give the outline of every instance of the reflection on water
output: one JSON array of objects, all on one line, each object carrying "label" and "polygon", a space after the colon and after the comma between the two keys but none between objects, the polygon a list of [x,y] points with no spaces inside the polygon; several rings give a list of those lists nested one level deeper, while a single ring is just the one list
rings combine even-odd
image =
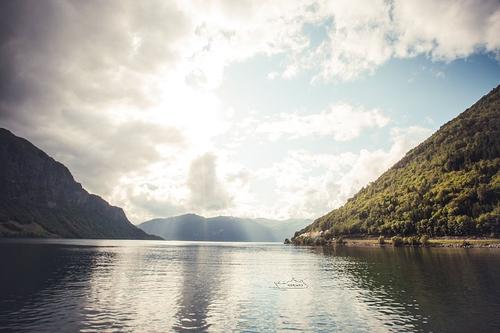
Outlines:
[{"label": "reflection on water", "polygon": [[[143,332],[176,331],[285,331],[289,330],[326,332],[337,331],[370,332],[500,332],[500,318],[497,314],[500,302],[500,250],[490,249],[301,248],[274,244],[252,243],[210,243],[143,241],[43,240],[5,240],[0,242],[0,258],[2,265],[0,276],[0,331],[29,331],[38,332],[71,331],[139,331]],[[309,288],[281,290],[273,287],[275,282],[288,281],[292,278],[303,279]]]},{"label": "reflection on water", "polygon": [[183,260],[180,275],[184,278],[182,283],[181,292],[177,294],[177,303],[175,317],[176,321],[173,327],[177,331],[189,331],[193,329],[204,330],[208,329],[211,325],[207,323],[207,316],[208,308],[213,299],[213,294],[218,288],[219,283],[218,279],[220,275],[217,265],[210,260],[223,254],[215,253],[210,253],[211,248],[206,248],[195,246],[189,253],[189,257]]}]

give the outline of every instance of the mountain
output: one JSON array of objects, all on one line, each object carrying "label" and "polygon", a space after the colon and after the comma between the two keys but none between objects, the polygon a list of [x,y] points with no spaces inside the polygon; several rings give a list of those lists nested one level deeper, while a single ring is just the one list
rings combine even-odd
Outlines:
[{"label": "mountain", "polygon": [[26,140],[16,136],[6,129],[0,128],[0,237],[49,237],[82,238],[158,239],[157,237],[149,235],[129,222],[122,209],[110,205],[100,197],[89,193],[78,183],[74,180],[69,170],[62,164],[55,160]]},{"label": "mountain", "polygon": [[296,229],[302,227],[310,223],[306,220],[288,220],[282,221],[263,219],[248,219],[224,216],[208,218],[193,214],[188,214],[174,217],[155,219],[143,223],[137,226],[146,232],[160,236],[168,240],[210,241],[281,241],[286,237],[290,237]]},{"label": "mountain", "polygon": [[344,205],[317,219],[310,225],[296,233],[293,242],[301,243],[321,233],[329,237],[336,235],[415,235],[426,234],[430,236],[489,235],[500,235],[500,85],[483,97],[471,107],[444,125],[430,137],[418,146],[410,151],[398,162],[375,181],[362,189]]}]

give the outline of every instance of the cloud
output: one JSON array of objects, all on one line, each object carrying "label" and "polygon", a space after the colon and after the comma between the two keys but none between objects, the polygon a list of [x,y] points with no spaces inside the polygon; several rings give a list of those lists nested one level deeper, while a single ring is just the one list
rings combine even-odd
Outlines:
[{"label": "cloud", "polygon": [[407,152],[430,135],[433,132],[429,129],[417,126],[412,126],[405,128],[400,128],[396,127],[391,129],[391,138],[392,144],[389,150],[378,149],[373,151],[362,149],[354,162],[351,166],[349,171],[344,174],[337,180],[332,180],[336,186],[334,191],[329,193],[330,203],[331,207],[338,207],[360,190],[364,186],[375,180],[384,172],[388,169],[404,156]]},{"label": "cloud", "polygon": [[143,191],[145,192],[133,193],[129,193],[125,199],[125,203],[124,207],[130,213],[128,217],[133,221],[142,222],[148,219],[174,216],[184,214],[189,212],[184,206],[176,204],[176,200],[170,197],[164,198],[157,198],[153,195],[155,191]]},{"label": "cloud", "polygon": [[70,170],[75,175],[77,180],[98,193],[110,194],[121,178],[126,174],[132,172],[140,172],[151,164],[164,158],[161,151],[163,147],[171,148],[175,151],[179,151],[186,146],[186,139],[178,129],[140,121],[127,121],[120,124],[113,124],[104,118],[75,113],[62,114],[51,123],[30,133],[34,143],[44,150],[52,152],[53,157],[66,163],[71,166]]},{"label": "cloud", "polygon": [[351,166],[349,171],[344,174],[337,183],[339,189],[336,193],[337,197],[332,198],[335,206],[339,205],[355,194],[361,188],[377,178],[405,155],[405,153],[422,141],[432,133],[430,129],[415,126],[404,128],[400,128],[396,127],[391,129],[391,138],[392,144],[389,150],[378,149],[373,151],[362,149]]},{"label": "cloud", "polygon": [[190,191],[190,203],[193,207],[207,211],[215,211],[228,208],[232,202],[232,198],[228,193],[219,179],[217,174],[216,163],[216,156],[210,153],[207,153],[191,161],[187,183],[187,185]]},{"label": "cloud", "polygon": [[178,53],[174,42],[185,33],[186,20],[173,4],[151,4],[130,2],[116,3],[61,1],[19,1],[1,3],[2,37],[0,44],[0,85],[7,88],[0,93],[0,122],[18,134],[28,138],[52,155],[67,164],[78,180],[93,192],[107,196],[125,173],[138,170],[161,158],[160,148],[165,145],[180,148],[186,147],[186,139],[180,129],[173,124],[156,121],[146,111],[157,102],[157,73],[164,74],[165,64],[174,63]]},{"label": "cloud", "polygon": [[[250,212],[262,203],[261,192],[251,193],[256,175],[238,174],[244,165],[229,171],[229,157],[224,157],[215,137],[227,147],[240,145],[240,138],[222,137],[239,119],[228,120],[225,116],[226,107],[218,94],[227,66],[262,56],[272,59],[277,68],[269,68],[269,79],[282,78],[292,80],[305,72],[315,82],[353,80],[373,72],[391,59],[424,56],[436,60],[449,61],[479,52],[499,53],[500,8],[497,1],[370,1],[253,1],[127,1],[21,0],[0,1],[0,125],[30,140],[68,166],[78,180],[90,191],[104,196],[114,204],[122,205],[137,220],[154,213],[171,213],[190,209],[204,211],[222,209]],[[390,120],[381,111],[337,104],[320,113],[283,115],[253,122],[251,129],[272,138],[331,137],[338,141],[347,141],[360,136],[365,129],[385,127]],[[302,192],[305,212],[313,212],[324,206],[319,200],[326,196],[330,203],[344,195],[329,194],[335,187],[343,194],[351,191],[332,180],[328,191],[309,186],[308,190],[293,192],[282,178],[278,195],[295,203],[295,210],[286,202],[269,210],[273,214],[300,214],[302,207],[296,194]],[[301,178],[307,168],[299,162],[290,161],[296,168],[295,185],[326,181],[321,175]],[[304,26],[319,27],[326,33],[316,41],[305,31]],[[197,172],[204,167],[210,176],[199,189]],[[201,155],[213,150],[223,162],[216,168],[215,157]],[[153,183],[157,188],[142,189],[141,184]],[[342,156],[350,161],[362,153]],[[347,163],[340,162],[334,168],[346,168]],[[331,157],[314,157],[317,162]]]},{"label": "cloud", "polygon": [[[17,134],[26,137],[69,166],[78,180],[92,192],[107,196],[120,186],[120,180],[164,159],[173,159],[182,149],[186,159],[212,148],[211,138],[225,131],[226,126],[218,99],[210,90],[219,85],[225,66],[233,61],[241,61],[259,53],[273,54],[283,49],[307,44],[305,38],[300,36],[301,22],[295,18],[302,17],[305,4],[295,5],[285,20],[273,20],[280,10],[291,6],[274,6],[268,10],[250,3],[237,5],[221,2],[190,4],[183,1],[119,2],[40,1],[25,0],[14,2],[1,2],[0,14],[2,26],[0,33],[0,123]],[[279,36],[266,37],[274,30],[281,31]],[[292,35],[282,34],[286,29]]]},{"label": "cloud", "polygon": [[272,196],[276,200],[261,209],[266,212],[267,216],[284,217],[289,216],[318,217],[343,204],[364,186],[375,180],[385,171],[403,157],[405,153],[431,134],[429,129],[416,126],[404,128],[391,128],[391,146],[388,150],[380,149],[372,150],[362,149],[357,153],[348,152],[339,154],[312,154],[305,151],[290,151],[285,159],[268,168],[257,171],[258,178],[273,179],[275,183],[275,191]]},{"label": "cloud", "polygon": [[429,53],[433,58],[450,61],[459,58],[464,58],[480,50],[497,53],[500,47],[500,41],[497,36],[500,28],[500,6],[497,0],[475,1],[471,0],[461,1],[454,1],[450,0],[437,2],[428,0],[422,1],[400,1],[395,3],[393,9],[395,28],[398,35],[398,42],[395,46],[395,55],[404,57],[418,53]]},{"label": "cloud", "polygon": [[271,71],[273,72],[268,73],[266,77],[268,77],[266,78],[270,80],[274,80],[278,77],[279,73],[275,71]]},{"label": "cloud", "polygon": [[230,160],[224,154],[213,152],[195,156],[190,160],[186,160],[184,156],[174,159],[163,160],[137,172],[130,173],[120,179],[120,187],[115,187],[110,198],[124,208],[129,218],[135,222],[140,222],[157,217],[165,217],[193,212],[207,216],[222,215],[249,216],[256,217],[260,215],[253,211],[256,201],[249,188],[255,179],[253,172]]},{"label": "cloud", "polygon": [[450,61],[461,58],[465,58],[477,52],[491,52],[498,57],[500,46],[497,32],[500,28],[500,6],[497,0],[469,1],[446,0],[437,2],[429,0],[423,1],[408,1],[404,0],[388,1],[378,0],[367,3],[363,1],[341,0],[321,2],[320,9],[321,17],[316,20],[327,25],[327,37],[316,47],[311,50],[297,50],[286,65],[282,75],[291,77],[304,70],[313,70],[314,74],[312,81],[353,80],[365,74],[371,74],[380,66],[394,58],[410,58],[420,55],[427,56],[434,60]]},{"label": "cloud", "polygon": [[317,114],[301,115],[284,113],[275,119],[268,120],[260,124],[257,128],[257,132],[264,133],[268,135],[270,139],[275,140],[284,136],[291,138],[297,138],[309,136],[331,136],[337,141],[346,141],[351,140],[359,136],[364,128],[379,128],[383,127],[389,123],[390,119],[377,109],[366,110],[360,107],[354,107],[348,104],[337,104],[331,106],[326,110]]}]

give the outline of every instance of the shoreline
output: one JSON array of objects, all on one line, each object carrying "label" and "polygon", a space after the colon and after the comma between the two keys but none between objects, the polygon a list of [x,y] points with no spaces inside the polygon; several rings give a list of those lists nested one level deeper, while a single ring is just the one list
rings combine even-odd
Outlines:
[{"label": "shoreline", "polygon": [[390,237],[382,244],[379,243],[378,238],[344,238],[342,243],[330,242],[323,245],[305,245],[291,244],[298,246],[336,246],[359,247],[399,247],[422,248],[489,248],[500,249],[500,239],[496,238],[435,238],[429,239],[428,244],[426,245],[419,244],[417,245],[403,244],[396,246],[392,245]]}]

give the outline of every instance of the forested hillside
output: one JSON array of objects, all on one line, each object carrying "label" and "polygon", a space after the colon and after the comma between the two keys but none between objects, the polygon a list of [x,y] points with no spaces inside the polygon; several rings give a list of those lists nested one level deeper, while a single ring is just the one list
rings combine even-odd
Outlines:
[{"label": "forested hillside", "polygon": [[361,190],[343,206],[318,219],[314,223],[295,234],[294,241],[299,243],[308,237],[319,232],[327,238],[336,235],[416,235],[426,234],[430,236],[489,235],[500,235],[500,88],[497,87],[460,115],[444,125],[428,139],[409,152],[398,162],[375,181]]}]

